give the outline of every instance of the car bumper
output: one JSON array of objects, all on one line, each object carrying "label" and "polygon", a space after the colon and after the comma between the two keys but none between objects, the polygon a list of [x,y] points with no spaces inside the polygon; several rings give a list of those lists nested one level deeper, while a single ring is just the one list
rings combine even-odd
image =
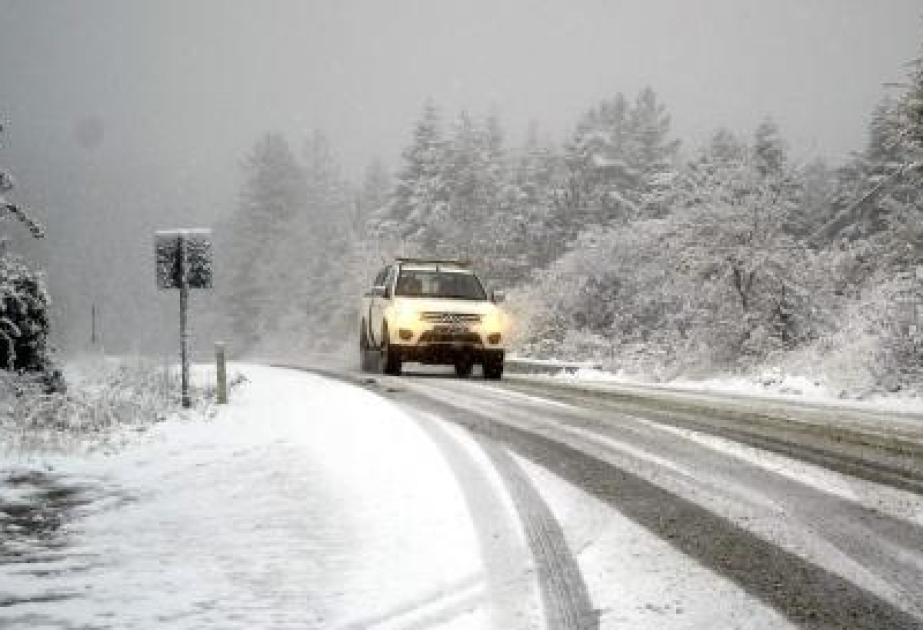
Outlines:
[{"label": "car bumper", "polygon": [[414,362],[435,365],[445,365],[454,364],[461,360],[466,360],[482,364],[486,362],[502,361],[504,357],[504,350],[500,348],[490,348],[483,345],[456,341],[457,342],[426,342],[409,345],[392,345],[389,350],[398,354],[403,362]]}]

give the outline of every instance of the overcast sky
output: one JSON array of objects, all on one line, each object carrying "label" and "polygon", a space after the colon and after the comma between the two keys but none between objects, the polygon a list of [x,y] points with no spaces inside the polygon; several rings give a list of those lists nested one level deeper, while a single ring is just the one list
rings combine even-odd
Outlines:
[{"label": "overcast sky", "polygon": [[256,134],[274,128],[293,132],[326,129],[347,165],[355,171],[375,154],[392,161],[409,136],[409,128],[428,97],[450,110],[498,111],[515,141],[530,120],[536,120],[556,140],[588,106],[619,91],[631,94],[650,83],[672,111],[677,132],[690,146],[721,125],[748,132],[766,115],[774,115],[800,155],[840,157],[863,142],[866,115],[884,92],[883,83],[902,80],[906,62],[918,54],[923,36],[923,6],[915,0],[263,0],[0,0],[0,112],[13,123],[15,143],[41,144],[49,150],[68,140],[90,150],[107,143],[117,154],[160,151],[183,171],[250,144]]}]

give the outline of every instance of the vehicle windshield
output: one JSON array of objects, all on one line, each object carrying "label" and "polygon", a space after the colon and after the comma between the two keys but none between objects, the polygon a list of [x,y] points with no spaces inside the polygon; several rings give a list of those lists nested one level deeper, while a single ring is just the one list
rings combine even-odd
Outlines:
[{"label": "vehicle windshield", "polygon": [[473,300],[486,300],[486,294],[478,278],[473,273],[459,272],[449,272],[434,270],[402,270],[398,279],[395,290],[395,295],[405,297],[443,298]]}]

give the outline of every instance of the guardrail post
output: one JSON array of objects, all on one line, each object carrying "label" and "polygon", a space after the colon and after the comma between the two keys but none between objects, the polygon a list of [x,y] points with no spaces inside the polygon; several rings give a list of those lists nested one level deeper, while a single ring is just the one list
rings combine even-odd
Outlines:
[{"label": "guardrail post", "polygon": [[218,376],[218,405],[224,405],[228,404],[228,377],[227,362],[225,355],[224,344],[219,341],[215,346],[215,365]]},{"label": "guardrail post", "polygon": [[226,360],[226,354],[225,345],[222,341],[215,344],[216,358],[217,388],[217,404],[228,404]]}]

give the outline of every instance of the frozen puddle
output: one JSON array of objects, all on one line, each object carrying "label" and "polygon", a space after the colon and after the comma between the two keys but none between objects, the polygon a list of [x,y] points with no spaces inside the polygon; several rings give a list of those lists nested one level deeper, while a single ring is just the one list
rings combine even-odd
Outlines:
[{"label": "frozen puddle", "polygon": [[7,628],[204,628],[362,628],[372,619],[378,626],[397,627],[431,618],[443,627],[484,628],[482,568],[466,505],[446,464],[417,424],[367,392],[300,373],[261,367],[244,368],[251,382],[215,421],[165,422],[115,456],[45,460],[38,467],[0,465],[0,526],[4,537],[0,559],[0,626]]}]

